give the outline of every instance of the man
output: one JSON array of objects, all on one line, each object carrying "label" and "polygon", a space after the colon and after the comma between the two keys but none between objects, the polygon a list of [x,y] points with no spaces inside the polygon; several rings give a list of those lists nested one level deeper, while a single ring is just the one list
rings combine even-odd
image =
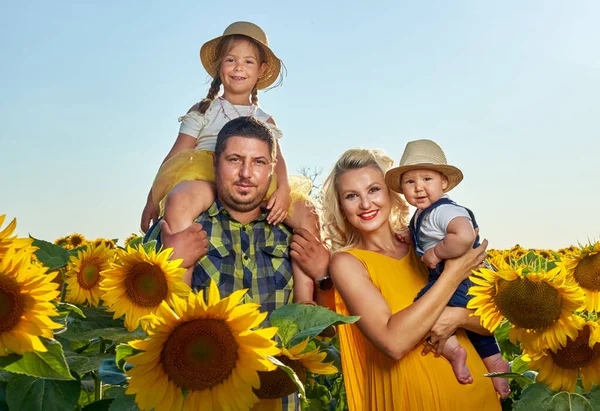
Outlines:
[{"label": "man", "polygon": [[[169,227],[163,223],[162,237],[165,247],[174,247],[174,258],[184,258],[184,268],[195,264],[192,275],[188,282],[195,290],[206,290],[211,279],[217,282],[222,298],[239,289],[249,289],[247,297],[261,306],[261,310],[270,312],[292,301],[292,289],[293,285],[290,246],[293,237],[291,230],[284,225],[269,225],[266,220],[267,214],[261,207],[272,178],[276,159],[276,141],[266,125],[251,117],[239,117],[226,124],[218,134],[214,156],[216,183],[216,200],[209,209],[196,219],[197,224],[179,233],[172,233]],[[317,282],[315,300],[320,304],[332,298],[331,282],[325,279],[330,255],[307,230],[298,230],[292,253],[298,260],[302,269]],[[297,397],[283,398],[283,409],[298,409]],[[151,230],[147,238],[159,237]]]}]

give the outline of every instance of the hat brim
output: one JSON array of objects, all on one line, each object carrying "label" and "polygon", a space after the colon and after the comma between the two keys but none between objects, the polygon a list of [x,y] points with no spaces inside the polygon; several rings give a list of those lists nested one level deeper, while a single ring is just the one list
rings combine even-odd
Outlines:
[{"label": "hat brim", "polygon": [[243,35],[255,41],[258,46],[263,49],[266,60],[267,68],[256,84],[257,89],[261,90],[270,86],[276,81],[280,74],[281,70],[281,61],[272,51],[269,47],[260,41],[249,36],[243,33],[228,33],[227,35],[223,35],[210,40],[203,44],[200,50],[200,57],[203,67],[213,79],[217,75],[219,67],[217,63],[218,57],[218,51],[219,43],[226,37],[233,35]]},{"label": "hat brim", "polygon": [[391,169],[386,172],[385,179],[386,184],[391,190],[403,194],[400,181],[402,174],[408,171],[419,169],[429,169],[440,172],[445,175],[448,181],[447,187],[443,192],[448,192],[459,184],[463,178],[463,173],[456,167],[449,165],[423,164],[417,164],[413,165],[408,165],[396,167]]}]

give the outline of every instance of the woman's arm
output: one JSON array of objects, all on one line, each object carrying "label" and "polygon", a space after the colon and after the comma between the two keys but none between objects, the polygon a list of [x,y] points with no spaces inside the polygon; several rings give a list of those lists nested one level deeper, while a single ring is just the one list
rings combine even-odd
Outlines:
[{"label": "woman's arm", "polygon": [[337,289],[351,314],[361,316],[357,324],[362,333],[382,352],[395,360],[399,360],[428,334],[461,281],[469,276],[471,271],[484,261],[487,244],[485,239],[481,246],[468,251],[464,256],[447,261],[443,272],[438,280],[423,297],[406,308],[396,313],[392,313],[386,301],[370,279],[367,270],[358,259],[347,253],[338,253],[333,256],[330,266],[330,273]]}]

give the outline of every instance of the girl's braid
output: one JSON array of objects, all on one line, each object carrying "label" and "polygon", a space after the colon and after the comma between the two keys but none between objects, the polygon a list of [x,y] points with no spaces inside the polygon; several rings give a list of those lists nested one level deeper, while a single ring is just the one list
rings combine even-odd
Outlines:
[{"label": "girl's braid", "polygon": [[198,110],[200,114],[205,114],[210,105],[220,91],[221,81],[220,77],[217,74],[211,83],[209,90],[206,97],[199,103]]},{"label": "girl's braid", "polygon": [[257,86],[255,85],[252,91],[251,96],[251,103],[257,106],[258,106],[258,93]]}]

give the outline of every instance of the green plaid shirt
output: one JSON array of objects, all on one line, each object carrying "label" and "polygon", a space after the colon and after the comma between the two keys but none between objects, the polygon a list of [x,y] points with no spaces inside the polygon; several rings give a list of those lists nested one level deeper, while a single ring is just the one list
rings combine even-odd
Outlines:
[{"label": "green plaid shirt", "polygon": [[198,291],[202,289],[207,290],[211,278],[216,282],[223,298],[240,289],[248,289],[247,300],[261,305],[261,311],[270,312],[292,301],[292,273],[289,249],[292,233],[285,225],[271,226],[266,221],[266,212],[248,224],[242,224],[233,219],[227,210],[221,204],[217,199],[208,210],[196,219],[207,233],[209,243],[207,255],[200,259],[194,268],[191,287]]},{"label": "green plaid shirt", "polygon": [[[193,270],[192,287],[195,291],[205,290],[205,296],[211,279],[217,283],[222,299],[238,289],[247,289],[246,302],[254,302],[261,305],[261,311],[270,312],[293,301],[293,281],[289,250],[292,234],[290,230],[282,224],[275,226],[269,225],[266,221],[266,213],[261,214],[257,219],[246,224],[242,224],[232,218],[228,212],[217,199],[208,210],[195,219],[207,233],[208,244],[208,253],[197,262]],[[282,410],[290,411],[299,410],[299,402],[297,394],[282,398]],[[157,224],[146,234],[145,241],[154,239],[158,241],[157,247],[160,247],[160,231]],[[262,325],[268,326],[268,319]]]}]

